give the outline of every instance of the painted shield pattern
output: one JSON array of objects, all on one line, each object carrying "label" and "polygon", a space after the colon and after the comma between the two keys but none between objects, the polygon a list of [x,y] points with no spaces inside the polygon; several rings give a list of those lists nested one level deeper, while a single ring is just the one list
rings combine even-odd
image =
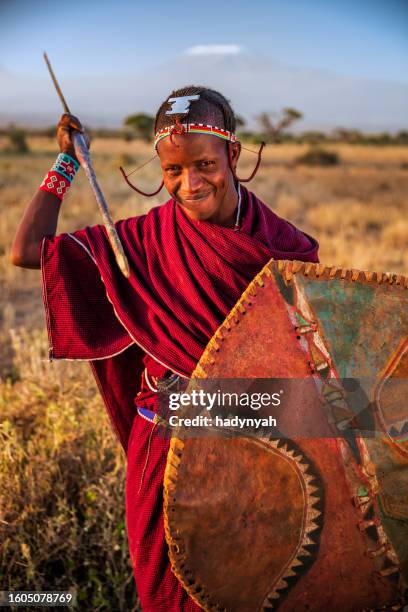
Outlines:
[{"label": "painted shield pattern", "polygon": [[[194,600],[205,610],[244,612],[275,609],[291,611],[402,609],[406,600],[408,573],[408,402],[407,398],[408,360],[408,279],[401,276],[342,269],[303,262],[270,261],[251,283],[206,348],[191,379],[293,379],[305,381],[301,392],[292,391],[281,416],[288,426],[309,422],[315,433],[285,437],[266,435],[182,437],[173,431],[164,481],[165,528],[173,571]],[[350,436],[336,435],[358,419],[358,434]],[[370,429],[371,435],[361,435],[363,429]]]}]

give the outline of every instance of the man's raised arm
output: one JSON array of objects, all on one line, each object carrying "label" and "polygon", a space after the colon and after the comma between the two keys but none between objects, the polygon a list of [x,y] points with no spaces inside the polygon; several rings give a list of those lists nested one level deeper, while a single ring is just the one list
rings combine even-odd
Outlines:
[{"label": "man's raised arm", "polygon": [[76,157],[71,135],[73,130],[83,131],[82,125],[76,117],[68,114],[63,114],[57,126],[57,138],[61,153],[45,178],[40,188],[36,193],[26,208],[17,230],[12,247],[10,259],[12,264],[26,268],[40,269],[41,243],[44,236],[55,236],[62,198],[70,184],[79,165]]}]

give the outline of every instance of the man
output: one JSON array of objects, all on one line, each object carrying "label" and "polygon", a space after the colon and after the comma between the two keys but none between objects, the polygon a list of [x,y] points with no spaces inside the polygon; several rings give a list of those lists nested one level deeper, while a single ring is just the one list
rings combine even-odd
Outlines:
[{"label": "man", "polygon": [[129,547],[139,596],[144,611],[197,610],[197,606],[186,594],[171,571],[164,534],[162,510],[162,483],[169,441],[157,434],[157,385],[171,386],[178,376],[189,377],[207,343],[248,284],[270,258],[317,261],[318,243],[275,214],[240,184],[235,172],[241,147],[235,136],[235,116],[227,100],[219,93],[203,87],[192,86],[172,92],[157,112],[155,145],[160,159],[164,184],[171,197],[169,201],[150,210],[148,214],[117,222],[116,227],[130,265],[130,276],[125,280],[116,266],[104,228],[100,225],[55,237],[61,200],[75,173],[77,162],[71,136],[73,130],[83,130],[76,118],[64,114],[58,125],[57,134],[61,155],[28,206],[18,229],[12,250],[12,262],[19,266],[42,269],[51,358],[89,359],[117,435],[127,453],[126,512]]}]

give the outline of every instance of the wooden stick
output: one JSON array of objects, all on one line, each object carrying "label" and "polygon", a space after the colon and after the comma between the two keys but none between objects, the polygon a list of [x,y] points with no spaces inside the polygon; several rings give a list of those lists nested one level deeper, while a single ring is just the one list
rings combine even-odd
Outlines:
[{"label": "wooden stick", "polygon": [[49,71],[52,80],[58,95],[61,101],[63,106],[66,113],[71,114],[67,103],[62,92],[51,65],[47,55],[44,51],[43,56]]},{"label": "wooden stick", "polygon": [[[107,202],[97,181],[90,155],[85,139],[82,133],[77,131],[73,131],[73,141],[76,155],[80,164],[84,170],[95,196],[109,240],[119,267],[125,277],[129,277],[130,272],[129,265],[110,213]],[[44,58],[56,90],[66,113],[71,114],[68,106],[54,73],[46,53],[44,51]]]}]

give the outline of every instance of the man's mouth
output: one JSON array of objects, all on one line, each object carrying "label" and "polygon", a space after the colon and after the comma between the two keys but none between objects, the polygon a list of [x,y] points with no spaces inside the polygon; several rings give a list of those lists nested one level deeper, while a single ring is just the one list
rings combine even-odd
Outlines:
[{"label": "man's mouth", "polygon": [[183,195],[179,193],[178,196],[181,202],[198,202],[207,198],[212,192],[210,191],[209,191],[197,194],[189,194]]}]

